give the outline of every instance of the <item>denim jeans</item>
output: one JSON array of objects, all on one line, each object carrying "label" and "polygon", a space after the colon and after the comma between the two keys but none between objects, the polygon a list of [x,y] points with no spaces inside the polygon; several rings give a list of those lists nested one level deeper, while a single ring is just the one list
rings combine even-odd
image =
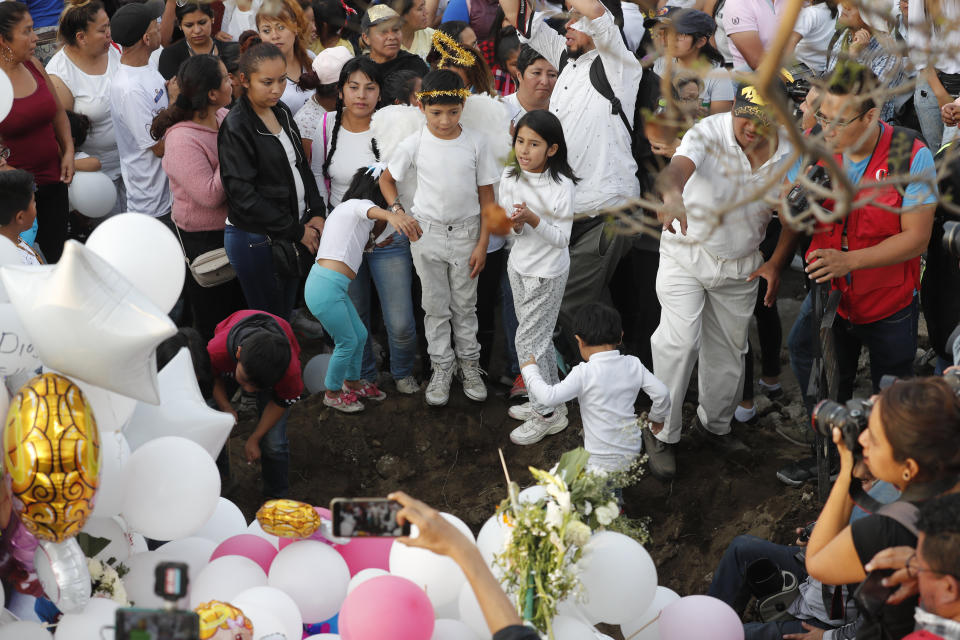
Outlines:
[{"label": "denim jeans", "polygon": [[335,347],[329,362],[324,383],[328,391],[339,391],[346,380],[357,381],[361,374],[361,360],[368,335],[367,330],[348,295],[349,278],[345,275],[316,264],[312,268],[306,282],[304,294],[306,303],[310,311],[320,322],[329,335],[334,339]]},{"label": "denim jeans", "polygon": [[730,544],[724,553],[716,570],[707,595],[720,599],[732,607],[738,614],[742,614],[751,597],[745,576],[747,566],[757,559],[767,558],[781,569],[792,572],[801,583],[807,576],[804,563],[796,558],[796,554],[801,551],[800,547],[781,545],[750,535],[737,535]]},{"label": "denim jeans", "polygon": [[[412,290],[413,268],[409,239],[395,231],[391,244],[384,247],[378,247],[369,253],[365,253],[356,277],[349,286],[349,295],[365,326],[370,330],[371,301],[371,280],[377,291],[389,343],[390,371],[395,381],[412,375],[417,351],[417,342]],[[361,377],[366,380],[376,381],[378,377],[372,347],[372,338],[368,335],[363,350]]]},{"label": "denim jeans", "polygon": [[300,279],[295,277],[281,277],[275,272],[271,246],[266,236],[241,230],[231,225],[226,225],[224,232],[224,245],[229,259],[237,274],[248,308],[267,312],[288,320],[294,307]]},{"label": "denim jeans", "polygon": [[[879,391],[879,383],[884,375],[907,377],[912,375],[917,342],[917,330],[919,311],[917,296],[909,305],[885,318],[872,323],[857,325],[837,316],[833,328],[835,340],[840,381],[837,400],[843,402],[852,397],[860,351],[865,345],[869,353],[872,385],[875,393]],[[815,346],[813,342],[812,327],[817,320],[813,316],[813,292],[804,301],[796,321],[788,337],[791,366],[798,381],[808,413],[812,408],[812,401],[806,394],[812,369]]]},{"label": "denim jeans", "polygon": [[[290,410],[288,408],[275,425],[264,435],[259,444],[261,452],[261,465],[263,485],[263,496],[267,499],[284,498],[289,488],[289,444],[286,434],[286,425]],[[258,416],[262,416],[264,410],[273,397],[272,390],[257,392],[257,410]]]}]

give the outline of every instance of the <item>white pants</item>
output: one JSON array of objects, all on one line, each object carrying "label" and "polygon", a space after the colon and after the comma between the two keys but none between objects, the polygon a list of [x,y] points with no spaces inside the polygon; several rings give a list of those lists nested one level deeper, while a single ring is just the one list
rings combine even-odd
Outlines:
[{"label": "white pants", "polygon": [[[419,221],[424,235],[419,240],[410,244],[412,257],[422,288],[422,306],[425,314],[424,330],[431,362],[444,368],[451,366],[457,357],[464,360],[475,360],[479,359],[480,347],[477,340],[478,322],[476,313],[477,279],[470,279],[470,256],[479,238],[481,220],[477,217],[458,224],[448,225]],[[456,347],[456,355],[451,344],[451,326]]]},{"label": "white pants", "polygon": [[708,430],[719,435],[729,433],[731,420],[742,389],[743,363],[747,348],[749,322],[756,302],[758,281],[747,282],[746,278],[763,263],[760,252],[738,259],[722,259],[713,257],[698,244],[685,244],[671,239],[666,233],[662,236],[656,289],[662,309],[660,324],[651,339],[654,373],[669,389],[672,403],[670,415],[662,431],[655,437],[671,445],[680,441],[683,402],[694,365],[699,357],[699,398],[698,417]]}]

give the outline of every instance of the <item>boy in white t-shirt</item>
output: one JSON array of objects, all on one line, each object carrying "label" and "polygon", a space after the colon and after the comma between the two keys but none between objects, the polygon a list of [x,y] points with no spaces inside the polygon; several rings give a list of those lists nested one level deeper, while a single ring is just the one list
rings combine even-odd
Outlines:
[{"label": "boy in white t-shirt", "polygon": [[670,413],[671,400],[667,387],[634,356],[622,355],[617,349],[623,334],[619,314],[608,306],[598,303],[588,303],[578,309],[574,319],[575,335],[583,362],[574,367],[562,381],[554,385],[546,384],[534,358],[527,354],[519,354],[528,360],[522,364],[522,374],[531,399],[543,404],[556,407],[576,398],[579,402],[584,435],[584,447],[590,454],[589,464],[591,468],[610,472],[627,470],[642,450],[641,426],[633,406],[641,389],[654,401],[647,417],[654,426],[661,426]]},{"label": "boy in white t-shirt", "polygon": [[37,215],[35,197],[36,188],[33,176],[27,171],[16,169],[0,171],[0,235],[13,243],[21,253],[22,264],[28,265],[43,264],[36,251],[20,238],[21,233],[31,228]]},{"label": "boy in white t-shirt", "polygon": [[[477,278],[485,264],[489,233],[480,216],[481,208],[495,202],[493,184],[499,180],[500,171],[483,135],[460,125],[460,116],[469,92],[458,75],[448,69],[429,72],[423,79],[422,91],[417,94],[426,119],[426,125],[403,141],[394,152],[380,180],[381,192],[394,211],[403,211],[405,206],[398,200],[397,183],[416,171],[417,187],[411,212],[423,229],[422,240],[410,246],[413,260],[422,284],[422,304],[425,314],[424,325],[433,372],[425,393],[427,405],[441,406],[448,402],[452,378],[458,372],[466,396],[471,400],[485,401],[487,393],[479,365],[480,346],[477,339],[478,321],[476,312]],[[450,343],[451,324],[456,350]]]}]

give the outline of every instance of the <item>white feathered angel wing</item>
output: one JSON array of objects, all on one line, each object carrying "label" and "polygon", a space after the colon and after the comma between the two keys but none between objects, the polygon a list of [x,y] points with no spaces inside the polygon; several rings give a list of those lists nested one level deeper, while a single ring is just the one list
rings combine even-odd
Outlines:
[{"label": "white feathered angel wing", "polygon": [[380,109],[374,113],[371,124],[371,128],[379,149],[381,162],[388,163],[394,151],[405,138],[419,130],[425,123],[425,119],[419,108],[405,105],[391,105]]},{"label": "white feathered angel wing", "polygon": [[506,106],[498,99],[485,94],[476,94],[468,97],[463,111],[461,123],[469,128],[482,133],[487,139],[497,161],[501,165],[505,165],[512,145],[512,138],[510,134],[510,119]]}]

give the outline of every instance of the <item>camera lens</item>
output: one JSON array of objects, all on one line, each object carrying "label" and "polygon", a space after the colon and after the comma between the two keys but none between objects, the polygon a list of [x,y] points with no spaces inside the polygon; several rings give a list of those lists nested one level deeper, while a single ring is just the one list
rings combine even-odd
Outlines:
[{"label": "camera lens", "polygon": [[942,240],[944,249],[949,253],[955,257],[960,257],[960,222],[956,221],[950,221],[943,224],[944,232]]},{"label": "camera lens", "polygon": [[848,410],[844,405],[830,400],[824,400],[817,404],[812,413],[812,428],[823,437],[828,439],[832,438],[832,431],[836,426],[841,428],[848,416]]}]

